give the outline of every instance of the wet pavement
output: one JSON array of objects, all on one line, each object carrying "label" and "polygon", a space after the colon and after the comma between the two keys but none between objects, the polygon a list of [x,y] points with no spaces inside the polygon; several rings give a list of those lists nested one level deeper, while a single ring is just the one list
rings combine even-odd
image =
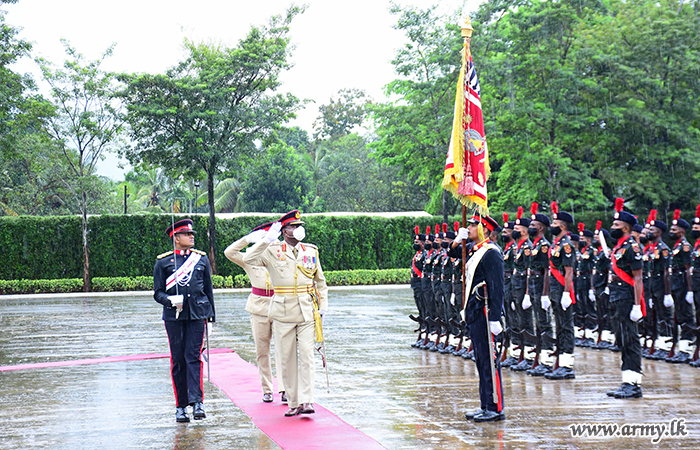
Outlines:
[{"label": "wet pavement", "polygon": [[[576,380],[553,381],[504,370],[503,382],[507,421],[480,425],[463,420],[465,411],[478,408],[478,382],[473,361],[412,349],[414,323],[406,317],[415,309],[410,288],[332,289],[325,329],[332,392],[326,393],[325,376],[317,359],[316,401],[389,449],[551,448],[558,449],[698,448],[700,444],[700,369],[644,360],[644,398],[624,401],[608,398],[604,393],[620,384],[619,353],[576,348]],[[206,420],[184,424],[174,423],[174,401],[168,359],[150,360],[0,372],[0,448],[114,449],[275,449],[280,448],[253,425],[249,418],[213,385],[205,381]],[[148,294],[125,296],[63,296],[46,298],[0,297],[0,365],[22,364],[124,355],[169,352],[159,307]],[[246,293],[220,293],[216,295],[218,321],[212,338],[211,347],[228,347],[238,352],[245,360],[254,361],[254,347],[245,310]],[[572,437],[569,425],[578,423],[637,424],[668,424],[673,418],[685,419],[687,437],[667,437],[657,444],[644,437],[610,438]]]}]

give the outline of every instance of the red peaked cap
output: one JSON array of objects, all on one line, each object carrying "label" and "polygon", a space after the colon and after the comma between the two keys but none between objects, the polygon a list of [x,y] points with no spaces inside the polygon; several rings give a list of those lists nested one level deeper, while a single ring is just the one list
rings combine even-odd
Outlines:
[{"label": "red peaked cap", "polygon": [[485,228],[489,230],[489,232],[493,232],[497,228],[499,227],[498,223],[494,219],[487,215],[481,215],[476,213],[467,221],[473,224],[477,223],[481,223]]},{"label": "red peaked cap", "polygon": [[192,219],[181,219],[170,226],[166,229],[166,233],[171,239],[174,234],[185,233],[196,233],[193,228],[193,223]]},{"label": "red peaked cap", "polygon": [[273,222],[269,222],[256,226],[253,230],[253,231],[264,230],[264,231],[268,231]]},{"label": "red peaked cap", "polygon": [[279,220],[283,228],[288,225],[302,225],[306,223],[300,219],[300,211],[295,209],[283,215]]}]

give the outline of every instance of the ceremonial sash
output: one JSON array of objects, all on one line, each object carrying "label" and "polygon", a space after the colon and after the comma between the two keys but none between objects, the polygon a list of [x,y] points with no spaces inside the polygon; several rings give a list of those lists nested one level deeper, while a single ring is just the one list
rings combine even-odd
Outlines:
[{"label": "ceremonial sash", "polygon": [[193,251],[183,265],[167,278],[166,283],[166,291],[172,288],[177,283],[183,286],[190,281],[192,271],[201,258],[200,254]]},{"label": "ceremonial sash", "polygon": [[[627,237],[623,237],[618,243],[616,247],[613,249],[612,258],[611,257],[612,264],[611,266],[616,276],[617,276],[626,283],[630,285],[634,288],[636,283],[633,277],[625,272],[621,269],[617,267],[616,260],[617,259],[613,256],[622,243],[627,240]],[[644,297],[643,285],[642,287],[641,304],[641,311],[644,318],[646,315],[646,307]]]},{"label": "ceremonial sash", "polygon": [[417,252],[412,261],[412,269],[415,276],[421,278],[422,276],[422,271],[419,271],[416,266],[415,263],[415,256],[416,256],[421,252]]},{"label": "ceremonial sash", "polygon": [[264,297],[271,297],[275,293],[273,289],[266,289],[258,288],[253,286],[252,289],[252,294]]},{"label": "ceremonial sash", "polygon": [[466,264],[466,273],[467,277],[466,282],[466,288],[464,292],[465,296],[464,304],[462,309],[464,310],[469,297],[471,293],[471,288],[476,269],[479,263],[485,254],[487,250],[494,248],[496,247],[486,240],[485,242],[469,259]]},{"label": "ceremonial sash", "polygon": [[[548,255],[550,258],[549,262],[550,272],[554,277],[562,286],[566,287],[566,282],[565,277],[559,270],[555,268],[551,260],[551,255],[552,249],[558,242],[557,240],[549,249]],[[575,288],[574,290],[572,285],[569,292],[572,300],[572,304],[576,304]]]}]

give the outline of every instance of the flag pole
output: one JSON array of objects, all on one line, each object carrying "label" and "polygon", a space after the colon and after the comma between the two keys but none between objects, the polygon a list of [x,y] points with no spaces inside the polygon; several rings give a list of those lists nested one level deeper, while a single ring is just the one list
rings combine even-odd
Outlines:
[{"label": "flag pole", "polygon": [[[465,291],[466,287],[466,242],[462,244],[462,310],[464,310],[468,296]],[[469,16],[467,16],[461,28],[461,34],[467,48],[468,48],[473,31],[473,27],[471,25],[471,21]],[[467,224],[467,207],[462,203],[462,227],[466,228]],[[468,142],[464,142],[468,149]]]}]

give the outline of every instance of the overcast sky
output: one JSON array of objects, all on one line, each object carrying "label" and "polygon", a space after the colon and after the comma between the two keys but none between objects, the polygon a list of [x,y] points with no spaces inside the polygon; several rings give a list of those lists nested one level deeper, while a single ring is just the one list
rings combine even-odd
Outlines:
[{"label": "overcast sky", "polygon": [[[115,54],[105,62],[104,69],[122,72],[161,73],[185,57],[182,45],[184,39],[211,41],[233,46],[246,35],[252,25],[266,24],[271,15],[283,13],[292,2],[285,0],[200,0],[196,2],[180,0],[122,0],[115,2],[95,0],[20,0],[15,4],[5,5],[7,23],[22,29],[20,36],[34,43],[33,54],[60,65],[66,57],[59,39],[64,38],[89,59],[95,59],[112,44],[116,42]],[[282,91],[290,92],[299,97],[313,100],[290,125],[297,125],[310,132],[319,107],[343,88],[361,88],[377,101],[384,101],[383,87],[396,77],[390,61],[405,41],[404,34],[392,28],[398,18],[389,12],[391,0],[317,0],[304,2],[309,6],[306,12],[295,19],[291,28],[292,42],[296,47],[292,57],[294,67],[282,75]],[[450,12],[463,5],[473,12],[481,0],[449,1],[396,0],[398,4],[425,7],[438,2],[440,11]],[[117,158],[110,157],[99,166],[99,173],[119,180],[123,179],[122,171],[116,168]],[[15,71],[38,73],[33,62],[28,60],[15,66]]]}]

